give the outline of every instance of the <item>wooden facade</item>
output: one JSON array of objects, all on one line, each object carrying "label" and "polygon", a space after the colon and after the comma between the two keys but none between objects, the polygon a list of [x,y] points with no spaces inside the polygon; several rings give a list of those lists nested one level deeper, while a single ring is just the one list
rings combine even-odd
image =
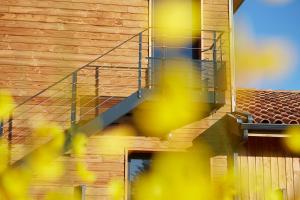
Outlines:
[{"label": "wooden facade", "polygon": [[236,166],[238,170],[239,182],[239,188],[241,192],[240,197],[242,199],[257,199],[257,200],[270,198],[270,193],[277,191],[282,193],[282,199],[290,200],[299,199],[300,175],[300,157],[290,152],[285,146],[282,137],[250,137],[247,143],[240,148],[239,155],[236,161]]},{"label": "wooden facade", "polygon": [[[35,0],[24,1],[18,0],[1,0],[0,13],[0,87],[11,91],[18,104],[60,79],[69,73],[115,47],[122,42],[150,26],[151,0],[47,0],[43,1]],[[88,169],[94,171],[98,179],[92,184],[87,184],[86,191],[86,199],[109,199],[108,185],[110,181],[118,179],[123,180],[125,188],[127,187],[126,175],[128,151],[181,151],[190,148],[194,139],[225,115],[231,111],[231,104],[232,100],[231,91],[230,41],[230,14],[232,6],[229,0],[201,0],[202,29],[224,31],[224,45],[227,82],[226,103],[223,107],[212,113],[206,118],[173,131],[173,137],[169,140],[162,140],[156,137],[132,136],[119,137],[99,134],[88,138],[88,154],[84,159],[88,165]],[[92,66],[127,67],[125,68],[101,68],[99,73],[103,75],[101,82],[103,90],[101,92],[104,99],[99,101],[105,101],[105,97],[117,96],[119,99],[107,106],[108,107],[134,92],[137,88],[136,77],[136,68],[138,53],[138,40],[136,36],[131,42],[111,53],[102,60],[95,62]],[[67,154],[60,157],[57,162],[64,162],[67,168],[67,173],[61,180],[40,183],[38,179],[30,191],[35,199],[41,199],[47,191],[62,189],[73,193],[74,187],[85,183],[79,180],[76,174],[75,161],[79,159]],[[95,68],[84,71],[85,82],[90,86],[82,86],[79,90],[79,95],[83,96],[80,109],[85,114],[89,107],[86,103],[94,100]],[[212,177],[216,178],[227,172],[227,156],[219,155],[211,159]],[[20,159],[24,154],[24,139],[21,134],[12,150],[13,161]],[[52,88],[49,93],[32,102],[33,106],[40,103],[59,90],[59,88]],[[59,121],[57,117],[69,111],[69,107],[64,107],[62,102],[60,109],[50,118]],[[143,55],[148,56],[149,39],[147,32],[144,36],[143,49]],[[142,85],[146,85],[146,60],[143,60]],[[68,128],[70,122],[68,117],[61,119],[61,124]],[[121,141],[120,146],[111,149],[111,140]],[[52,107],[48,103],[41,104],[39,110],[44,110]],[[65,92],[65,101],[70,101],[70,87]],[[35,112],[29,106],[19,112],[30,110],[26,115],[31,115]],[[71,84],[71,77],[64,82],[59,87]],[[16,119],[14,126],[18,126],[18,120],[22,121],[22,117]],[[206,47],[210,45],[202,41],[202,46]],[[29,127],[28,123],[22,130]],[[85,119],[92,118],[92,114]]]}]

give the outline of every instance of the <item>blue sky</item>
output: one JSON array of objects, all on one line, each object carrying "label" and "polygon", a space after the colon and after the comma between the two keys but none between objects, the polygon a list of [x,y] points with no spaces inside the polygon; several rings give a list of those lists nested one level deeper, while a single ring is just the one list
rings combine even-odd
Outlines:
[{"label": "blue sky", "polygon": [[[289,73],[283,77],[279,80],[264,80],[263,83],[258,83],[254,81],[246,84],[246,87],[252,88],[269,89],[292,90],[300,90],[300,64],[299,60],[300,50],[300,0],[246,0],[236,13],[234,18],[235,22],[235,27],[237,30],[240,23],[237,22],[245,21],[251,28],[256,38],[260,40],[261,39],[271,37],[277,37],[285,39],[292,43],[296,52],[295,54],[298,60],[295,63],[294,69]],[[281,4],[267,3],[273,1],[277,1],[287,2]]]}]

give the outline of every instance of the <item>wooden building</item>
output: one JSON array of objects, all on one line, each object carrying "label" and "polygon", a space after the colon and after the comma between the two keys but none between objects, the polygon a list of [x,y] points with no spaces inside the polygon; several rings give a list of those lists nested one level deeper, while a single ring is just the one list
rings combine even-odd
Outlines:
[{"label": "wooden building", "polygon": [[[172,131],[172,137],[163,140],[159,137],[135,136],[111,136],[105,133],[123,124],[131,123],[132,113],[140,104],[147,102],[149,94],[155,82],[155,64],[154,57],[169,58],[167,54],[159,55],[168,50],[168,44],[158,44],[155,39],[154,8],[158,0],[33,0],[26,1],[16,0],[0,0],[0,70],[1,74],[0,87],[11,91],[18,105],[8,122],[3,123],[3,137],[7,137],[11,145],[11,164],[18,164],[32,149],[30,134],[35,124],[42,120],[59,123],[65,130],[76,127],[89,136],[87,148],[88,152],[85,159],[89,169],[95,172],[97,179],[95,183],[84,185],[84,195],[86,199],[108,199],[108,185],[111,180],[118,179],[123,180],[125,191],[124,199],[128,199],[130,172],[130,160],[143,153],[146,157],[154,152],[167,151],[181,151],[189,149],[217,124],[242,105],[241,110],[251,112],[246,108],[253,108],[239,102],[235,103],[234,70],[233,63],[232,28],[233,16],[243,0],[204,0],[194,1],[200,9],[199,31],[196,43],[191,37],[189,41],[191,46],[182,46],[189,52],[184,52],[190,60],[200,60],[201,75],[207,97],[204,102],[209,108],[207,115],[200,119]],[[295,199],[297,174],[299,170],[299,158],[283,155],[268,158],[272,164],[264,166],[278,171],[277,180],[270,182],[274,188],[286,190],[288,199]],[[68,153],[59,158],[58,162],[64,162],[67,167],[67,174],[58,182],[37,183],[30,189],[34,199],[41,199],[46,191],[61,189],[72,192],[76,187],[85,184],[75,176],[76,171],[75,164],[77,159]],[[225,149],[216,152],[211,159],[211,176],[216,179],[227,172],[232,163],[229,159],[236,149],[226,149],[218,134],[209,138],[215,148]],[[251,138],[247,144],[249,148],[235,158],[241,167],[237,169],[240,173],[254,165],[262,165],[265,161],[264,154],[253,157],[251,148],[255,148],[259,139],[253,143]],[[241,194],[240,199],[256,199],[255,193]],[[110,148],[114,140],[122,142],[115,148]],[[238,142],[243,140],[239,130],[236,134]],[[299,116],[293,122],[299,122]],[[39,141],[39,145],[46,141]],[[292,183],[293,189],[289,187]]]}]

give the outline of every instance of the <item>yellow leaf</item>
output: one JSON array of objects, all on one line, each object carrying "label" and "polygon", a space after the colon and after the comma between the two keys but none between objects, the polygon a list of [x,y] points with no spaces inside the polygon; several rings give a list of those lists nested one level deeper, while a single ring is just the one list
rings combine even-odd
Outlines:
[{"label": "yellow leaf", "polygon": [[124,181],[120,180],[112,180],[109,184],[108,188],[110,197],[112,197],[109,199],[114,200],[120,200],[124,199]]},{"label": "yellow leaf", "polygon": [[0,120],[4,120],[9,118],[9,114],[10,115],[12,111],[15,106],[14,101],[10,93],[9,92],[4,90],[0,90]]},{"label": "yellow leaf", "polygon": [[72,150],[75,156],[80,156],[85,154],[86,152],[87,138],[84,134],[80,133],[78,133],[73,137],[72,144]]},{"label": "yellow leaf", "polygon": [[300,153],[300,128],[295,128],[297,127],[293,128],[292,128],[288,130],[286,134],[287,134],[288,137],[285,138],[284,141],[286,145],[289,149],[290,150],[295,153]]},{"label": "yellow leaf", "polygon": [[168,62],[161,72],[159,81],[150,101],[146,102],[137,108],[134,113],[134,121],[143,134],[150,136],[164,136],[174,129],[192,122],[200,118],[204,114],[206,109],[203,103],[203,99],[206,97],[201,86],[200,77],[196,69],[193,68],[190,63],[177,61],[175,62]]},{"label": "yellow leaf", "polygon": [[88,169],[85,163],[81,162],[78,162],[76,165],[77,169],[77,173],[79,177],[80,177],[82,181],[89,183],[92,183],[96,181],[96,177],[94,173],[88,170]]},{"label": "yellow leaf", "polygon": [[9,160],[9,156],[8,145],[7,141],[3,140],[4,139],[0,139],[0,174],[4,172],[7,169]]},{"label": "yellow leaf", "polygon": [[154,21],[155,27],[154,28],[156,38],[158,41],[165,42],[173,44],[183,44],[189,42],[192,35],[196,36],[200,35],[200,28],[201,24],[200,19],[201,19],[200,14],[200,5],[194,1],[190,3],[180,0],[163,0],[158,2],[154,9]]}]

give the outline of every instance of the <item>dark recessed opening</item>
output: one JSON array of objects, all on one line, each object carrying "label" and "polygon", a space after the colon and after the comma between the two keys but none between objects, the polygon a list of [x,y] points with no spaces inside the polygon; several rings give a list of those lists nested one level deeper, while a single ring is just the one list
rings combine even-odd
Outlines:
[{"label": "dark recessed opening", "polygon": [[278,124],[282,124],[284,123],[280,120],[277,120],[273,123]]},{"label": "dark recessed opening", "polygon": [[261,121],[261,123],[268,124],[270,124],[270,121],[266,119],[265,119]]},{"label": "dark recessed opening", "polygon": [[288,123],[290,124],[298,124],[298,122],[294,120],[293,120]]}]

